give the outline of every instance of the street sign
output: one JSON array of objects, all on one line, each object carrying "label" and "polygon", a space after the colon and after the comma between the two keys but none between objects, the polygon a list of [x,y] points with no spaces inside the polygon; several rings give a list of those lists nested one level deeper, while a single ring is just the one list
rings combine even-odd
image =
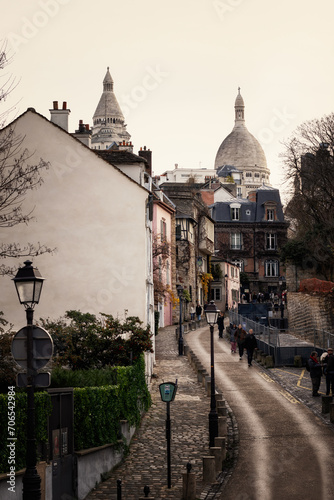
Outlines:
[{"label": "street sign", "polygon": [[[37,371],[46,365],[53,355],[53,343],[51,337],[45,329],[33,325],[33,336],[32,369]],[[14,359],[22,368],[27,368],[27,342],[28,326],[19,330],[14,337],[11,348]]]},{"label": "street sign", "polygon": [[[33,376],[34,386],[37,387],[49,387],[51,382],[51,377],[49,372],[43,372],[37,374]],[[17,387],[26,387],[28,384],[28,377],[26,373],[18,373],[16,380],[16,383]]]}]

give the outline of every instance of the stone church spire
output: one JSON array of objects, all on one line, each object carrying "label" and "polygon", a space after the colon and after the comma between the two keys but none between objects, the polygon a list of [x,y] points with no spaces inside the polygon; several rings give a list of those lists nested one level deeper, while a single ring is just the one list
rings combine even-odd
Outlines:
[{"label": "stone church spire", "polygon": [[245,121],[244,114],[244,109],[245,107],[243,99],[240,93],[240,87],[238,87],[238,94],[235,101],[235,124],[237,124],[239,122],[243,122]]},{"label": "stone church spire", "polygon": [[95,149],[108,149],[111,147],[119,146],[121,142],[124,150],[124,146],[132,151],[132,145],[129,143],[130,135],[127,131],[124,116],[114,93],[114,83],[108,67],[103,82],[103,91],[93,117],[92,148]]}]

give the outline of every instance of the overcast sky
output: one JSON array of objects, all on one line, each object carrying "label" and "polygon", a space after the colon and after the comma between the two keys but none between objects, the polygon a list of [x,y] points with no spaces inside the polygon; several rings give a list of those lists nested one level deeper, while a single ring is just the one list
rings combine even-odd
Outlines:
[{"label": "overcast sky", "polygon": [[333,0],[171,0],[163,2],[159,0],[94,0],[2,0],[0,32],[13,59],[7,70],[20,82],[4,106],[16,105],[15,114],[20,115],[30,106],[48,118],[54,100],[67,101],[70,112],[70,132],[77,128],[79,119],[90,124],[103,89],[102,83],[108,65],[114,81],[114,91],[124,114],[136,153],[144,144],[153,151],[153,170],[156,175],[173,168],[176,163],[181,167],[198,168],[213,168],[216,153],[221,142],[232,130],[234,123],[234,104],[239,85],[245,102],[246,127],[260,142],[266,154],[272,184],[281,189],[284,176],[278,154],[282,151],[281,141],[290,136],[297,126],[307,120],[320,117],[333,111],[334,72],[333,67],[334,37],[333,32],[334,4]]}]

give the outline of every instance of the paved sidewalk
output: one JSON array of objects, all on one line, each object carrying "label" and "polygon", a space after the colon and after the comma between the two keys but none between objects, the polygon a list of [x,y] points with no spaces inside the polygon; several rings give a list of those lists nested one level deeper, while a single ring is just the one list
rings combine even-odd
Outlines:
[{"label": "paved sidewalk", "polygon": [[[144,495],[143,491],[146,484],[151,488],[149,496],[157,500],[182,498],[182,474],[186,472],[186,465],[189,461],[192,465],[192,472],[196,473],[198,496],[203,488],[202,483],[202,457],[208,454],[209,445],[208,424],[208,416],[210,409],[210,399],[207,395],[203,386],[198,383],[197,377],[186,356],[178,356],[178,345],[175,335],[175,326],[160,329],[156,339],[156,366],[154,372],[157,377],[152,379],[151,395],[153,402],[152,406],[144,417],[141,425],[133,439],[130,448],[130,453],[123,463],[113,470],[108,479],[102,483],[87,496],[87,500],[105,499],[112,500],[117,500],[117,480],[122,479],[122,500],[137,500]],[[171,444],[171,480],[172,488],[168,490],[167,483],[166,419],[166,404],[161,401],[158,385],[163,382],[174,382],[178,378],[178,390],[175,401],[170,404],[171,429],[172,433]]]}]

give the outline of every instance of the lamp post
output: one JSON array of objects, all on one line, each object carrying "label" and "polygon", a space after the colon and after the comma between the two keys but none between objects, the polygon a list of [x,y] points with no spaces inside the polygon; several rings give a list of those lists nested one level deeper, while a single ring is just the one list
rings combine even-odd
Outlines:
[{"label": "lamp post", "polygon": [[184,351],[184,342],[182,328],[182,303],[183,293],[183,289],[182,285],[178,285],[176,286],[179,299],[180,312],[179,325],[179,355],[183,355]]},{"label": "lamp post", "polygon": [[215,439],[218,435],[218,414],[216,409],[215,388],[214,361],[214,340],[213,338],[214,326],[217,322],[218,315],[220,311],[216,307],[216,306],[213,300],[206,306],[205,312],[206,320],[210,327],[211,358],[211,397],[209,419],[209,446],[214,448]]},{"label": "lamp post", "polygon": [[34,377],[37,371],[34,369],[33,346],[33,319],[34,307],[39,301],[44,280],[37,269],[32,267],[32,261],[25,261],[25,267],[19,269],[16,275],[13,279],[18,295],[20,303],[23,304],[26,310],[27,326],[27,423],[27,442],[26,469],[23,478],[23,500],[40,500],[41,496],[41,480],[36,468],[36,449],[35,426],[34,389]]},{"label": "lamp post", "polygon": [[229,275],[225,274],[225,309],[227,312],[228,308],[228,276]]}]

